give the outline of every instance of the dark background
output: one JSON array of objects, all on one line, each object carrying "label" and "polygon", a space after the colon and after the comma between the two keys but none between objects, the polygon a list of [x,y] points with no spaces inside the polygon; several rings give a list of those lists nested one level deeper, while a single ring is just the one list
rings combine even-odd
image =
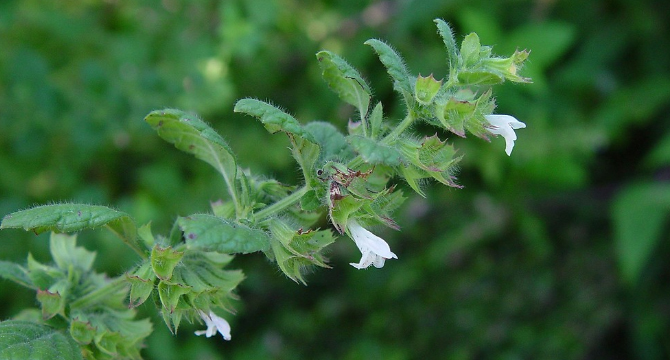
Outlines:
[{"label": "dark background", "polygon": [[[314,54],[323,48],[341,54],[367,78],[391,119],[404,116],[383,66],[364,41],[372,37],[384,39],[401,52],[413,73],[446,75],[446,54],[432,19],[440,17],[453,24],[458,40],[473,30],[499,55],[509,55],[518,47],[533,51],[522,75],[533,77],[533,85],[504,84],[495,89],[499,113],[513,115],[525,123],[511,157],[505,156],[503,139],[450,138],[464,155],[458,181],[463,191],[429,183],[426,199],[413,195],[395,217],[403,231],[374,230],[388,240],[399,259],[388,261],[383,269],[355,270],[347,264],[358,260],[358,249],[346,237],[330,248],[331,270],[318,269],[307,276],[308,287],[291,282],[260,254],[238,257],[233,263],[248,275],[239,289],[238,315],[229,317],[233,330],[232,342],[193,336],[196,326],[185,324],[174,338],[148,305],[142,315],[154,317],[155,330],[142,354],[148,359],[644,359],[670,359],[670,231],[670,1],[489,0],[323,1],[268,0],[222,1],[66,1],[0,1],[0,216],[32,205],[66,200],[110,205],[132,214],[140,225],[152,220],[155,233],[166,233],[176,216],[207,210],[210,202],[224,196],[223,183],[212,169],[160,140],[141,119],[150,111],[169,106],[197,112],[225,136],[245,168],[290,183],[300,181],[283,136],[270,136],[256,120],[231,112],[235,99],[249,96],[270,100],[305,121],[327,120],[344,130],[353,108],[342,104],[323,82]],[[79,235],[80,244],[97,251],[96,268],[116,276],[138,261],[117,239],[101,231],[87,231]],[[46,236],[6,229],[0,233],[0,259],[24,262],[29,251],[39,260],[49,261]],[[3,280],[0,284],[0,320],[36,304],[33,292]],[[416,128],[431,136],[435,128]]]}]

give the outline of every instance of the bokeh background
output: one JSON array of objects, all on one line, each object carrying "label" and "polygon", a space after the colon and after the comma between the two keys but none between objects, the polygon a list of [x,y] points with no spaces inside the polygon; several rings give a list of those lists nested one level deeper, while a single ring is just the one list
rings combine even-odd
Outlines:
[{"label": "bokeh background", "polygon": [[[373,37],[386,40],[402,53],[413,73],[446,75],[445,51],[432,20],[439,17],[451,23],[459,40],[473,30],[500,55],[510,55],[517,47],[533,50],[523,74],[534,79],[531,85],[504,84],[496,89],[499,113],[512,114],[525,123],[511,157],[505,156],[503,139],[451,138],[464,156],[459,178],[463,191],[431,184],[424,199],[413,194],[396,216],[402,232],[377,229],[400,257],[379,270],[356,271],[347,262],[358,261],[358,249],[346,238],[330,248],[331,270],[318,269],[307,276],[309,286],[295,285],[260,255],[238,257],[233,263],[248,275],[239,292],[238,315],[228,317],[233,327],[233,341],[199,338],[192,333],[198,326],[183,325],[174,337],[150,307],[141,308],[142,316],[152,316],[156,330],[142,354],[148,359],[658,359],[670,359],[670,24],[670,2],[662,0],[504,0],[297,1],[293,0],[149,0],[140,2],[77,0],[58,1],[0,0],[0,215],[36,204],[67,200],[111,205],[132,214],[139,224],[151,220],[156,233],[166,233],[175,217],[209,209],[209,201],[225,196],[222,183],[210,166],[193,159],[160,140],[142,120],[149,111],[169,106],[196,112],[223,134],[246,167],[288,183],[300,181],[283,136],[270,136],[256,120],[232,113],[235,99],[250,96],[273,101],[303,121],[328,119],[344,130],[353,108],[343,105],[321,79],[314,53],[325,48],[346,57],[368,79],[391,118],[404,115],[384,69],[364,41]],[[99,230],[80,233],[80,243],[98,252],[97,269],[117,276],[138,259],[115,238]],[[41,261],[49,261],[46,236],[5,229],[0,234],[0,260],[25,261],[28,251]],[[33,293],[6,281],[0,281],[0,319],[5,319],[36,303]],[[417,127],[430,136],[436,129]]]}]

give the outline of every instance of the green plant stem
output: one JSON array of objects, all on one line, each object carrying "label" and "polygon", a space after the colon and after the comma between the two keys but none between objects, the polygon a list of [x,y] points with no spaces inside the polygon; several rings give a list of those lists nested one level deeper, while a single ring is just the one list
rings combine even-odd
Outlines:
[{"label": "green plant stem", "polygon": [[381,143],[388,144],[402,134],[405,130],[411,126],[415,119],[411,112],[396,126],[396,127],[392,132],[387,135],[383,138]]},{"label": "green plant stem", "polygon": [[302,197],[310,188],[306,185],[305,185],[288,196],[266,207],[259,211],[255,215],[257,220],[261,220],[271,216],[285,209],[299,201]]},{"label": "green plant stem", "polygon": [[95,290],[75,300],[71,304],[71,308],[83,308],[94,305],[104,300],[110,296],[116,293],[124,287],[128,285],[126,281],[125,277],[121,276],[113,280],[107,284],[102,287]]},{"label": "green plant stem", "polygon": [[364,164],[364,162],[363,158],[359,155],[358,155],[348,163],[347,164],[347,168],[351,169],[355,169],[363,164]]}]

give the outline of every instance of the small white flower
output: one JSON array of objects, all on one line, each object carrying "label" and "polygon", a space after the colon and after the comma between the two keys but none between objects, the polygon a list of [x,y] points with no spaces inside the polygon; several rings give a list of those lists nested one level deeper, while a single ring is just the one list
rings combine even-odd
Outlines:
[{"label": "small white flower", "polygon": [[348,220],[347,229],[350,236],[354,241],[362,254],[361,259],[359,263],[351,263],[349,264],[358,269],[363,269],[368,267],[373,263],[375,267],[379,268],[383,267],[386,259],[392,258],[397,259],[397,257],[390,249],[389,245],[381,238],[364,228],[354,220]]},{"label": "small white flower", "polygon": [[199,309],[199,314],[206,324],[208,328],[205,330],[195,331],[195,335],[204,335],[209,338],[215,335],[217,331],[222,335],[225,340],[231,340],[231,328],[228,322],[211,311],[208,314],[200,310]]},{"label": "small white flower", "polygon": [[491,127],[486,130],[496,135],[502,135],[505,140],[506,144],[505,152],[510,156],[514,146],[514,142],[517,138],[514,129],[518,129],[527,127],[524,123],[509,115],[486,115],[485,118],[490,123]]}]

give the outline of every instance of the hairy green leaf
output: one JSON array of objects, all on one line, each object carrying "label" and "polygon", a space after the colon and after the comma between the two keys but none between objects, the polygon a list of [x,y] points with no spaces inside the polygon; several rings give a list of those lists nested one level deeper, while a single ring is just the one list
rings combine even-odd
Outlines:
[{"label": "hairy green leaf", "polygon": [[407,98],[411,98],[414,91],[412,83],[410,80],[411,75],[407,69],[401,56],[390,46],[384,42],[376,39],[370,39],[365,42],[365,44],[371,46],[377,54],[381,62],[386,68],[388,73],[394,81],[394,88],[401,93]]},{"label": "hairy green leaf", "polygon": [[267,234],[262,230],[253,228],[225,219],[211,215],[205,214],[197,214],[186,217],[181,217],[177,220],[181,230],[183,231],[186,242],[189,247],[209,251],[213,251],[230,254],[235,253],[249,253],[268,249],[270,240]]},{"label": "hairy green leaf", "polygon": [[371,113],[369,119],[371,131],[371,136],[374,140],[380,138],[383,134],[383,107],[381,102],[378,102]]},{"label": "hairy green leaf", "polygon": [[403,159],[402,154],[392,146],[389,146],[375,140],[361,136],[354,135],[348,137],[349,142],[354,149],[358,152],[367,163],[374,164],[383,164],[391,166],[396,166],[401,164]]},{"label": "hairy green leaf", "polygon": [[159,136],[179,149],[193,155],[197,158],[206,162],[215,168],[223,177],[227,185],[227,189],[235,204],[238,204],[238,196],[235,184],[237,169],[236,159],[232,150],[221,136],[202,120],[185,112],[173,109],[165,109],[151,112],[144,120],[156,130]]},{"label": "hairy green leaf", "polygon": [[354,157],[354,153],[353,151],[347,142],[345,136],[336,129],[331,123],[316,121],[308,123],[305,127],[313,136],[321,148],[320,159],[321,163],[333,160],[345,161]]},{"label": "hairy green leaf", "polygon": [[332,90],[334,90],[342,100],[354,106],[358,109],[362,119],[367,115],[369,105],[371,96],[371,90],[365,81],[357,71],[343,59],[337,55],[328,51],[319,51],[316,55],[322,70],[322,76]]},{"label": "hairy green leaf", "polygon": [[76,232],[86,229],[92,229],[105,226],[123,240],[137,252],[142,253],[142,248],[138,242],[136,225],[128,214],[104,206],[83,204],[55,204],[51,205],[44,205],[6,215],[0,225],[0,229],[11,228],[21,228],[32,231],[37,234],[47,231],[66,233]]},{"label": "hairy green leaf", "polygon": [[21,359],[44,360],[75,360],[82,359],[81,350],[74,340],[69,336],[48,326],[27,321],[21,321],[11,320],[9,321],[0,322],[0,359]]},{"label": "hairy green leaf", "polygon": [[446,47],[448,56],[447,57],[450,69],[454,69],[458,63],[458,51],[453,31],[448,24],[444,20],[440,19],[435,19],[434,21],[437,26],[439,35],[441,36]]}]

